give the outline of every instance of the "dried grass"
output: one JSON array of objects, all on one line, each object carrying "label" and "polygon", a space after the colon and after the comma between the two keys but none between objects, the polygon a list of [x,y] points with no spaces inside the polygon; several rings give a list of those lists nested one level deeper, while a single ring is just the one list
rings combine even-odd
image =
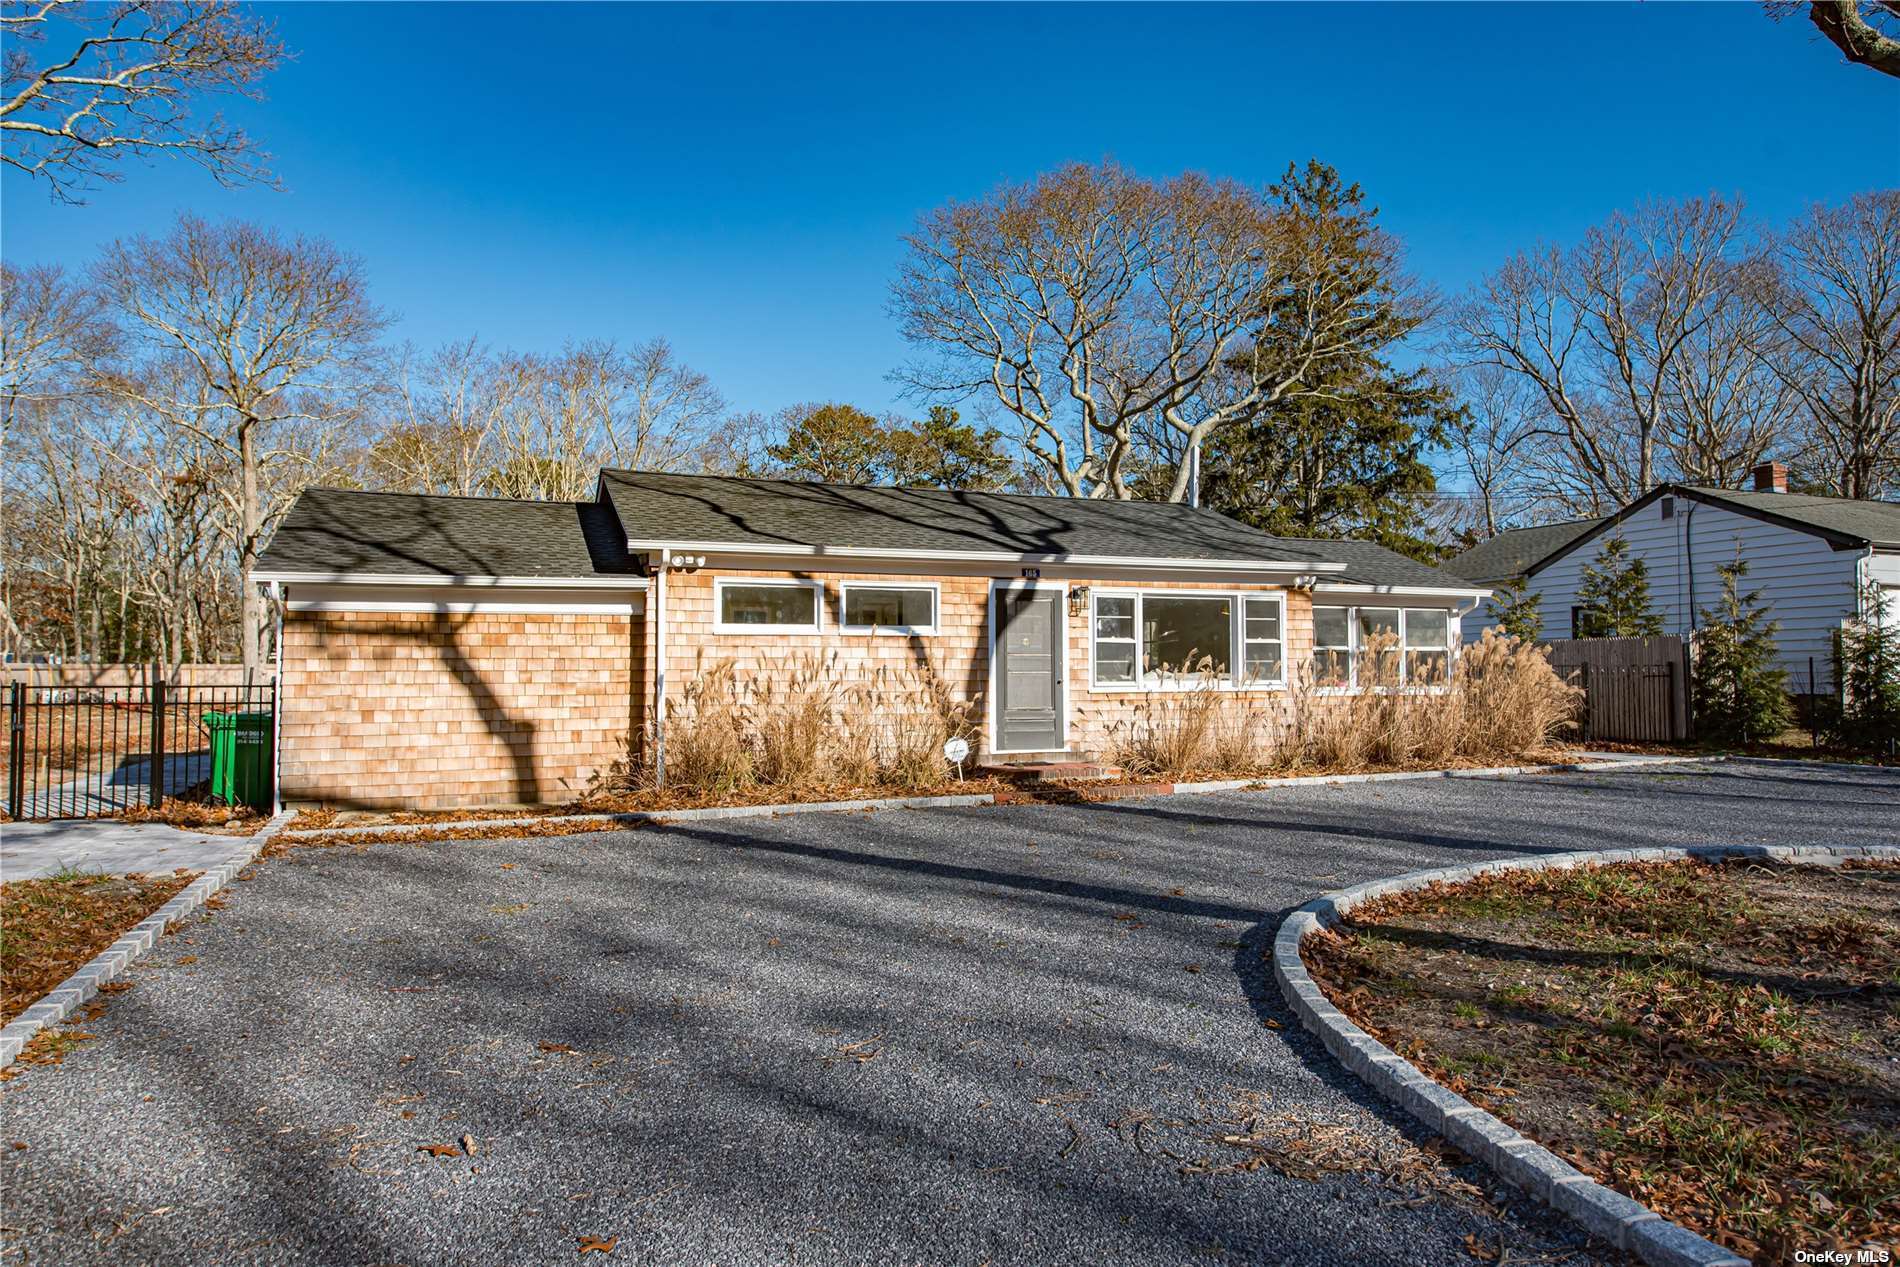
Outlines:
[{"label": "dried grass", "polygon": [[[717,794],[752,788],[885,787],[907,790],[940,788],[952,775],[942,749],[952,737],[975,742],[982,720],[982,696],[965,698],[929,663],[901,671],[883,665],[864,678],[849,677],[847,663],[834,654],[783,657],[742,680],[731,662],[701,663],[678,699],[669,703],[666,739],[666,787],[672,791]],[[653,736],[648,734],[640,754],[616,765],[595,793],[609,795],[654,789],[658,781],[652,758]]]},{"label": "dried grass", "polygon": [[1286,692],[1234,693],[1208,677],[1141,698],[1131,720],[1111,728],[1110,758],[1134,776],[1179,778],[1196,774],[1240,775],[1313,769],[1340,772],[1439,765],[1526,757],[1546,749],[1574,715],[1582,695],[1551,670],[1543,649],[1488,629],[1480,641],[1459,651],[1449,682],[1415,681],[1401,688],[1397,642],[1389,636],[1369,642],[1362,667],[1373,676],[1368,688],[1347,692],[1320,687],[1309,666],[1296,673]]}]

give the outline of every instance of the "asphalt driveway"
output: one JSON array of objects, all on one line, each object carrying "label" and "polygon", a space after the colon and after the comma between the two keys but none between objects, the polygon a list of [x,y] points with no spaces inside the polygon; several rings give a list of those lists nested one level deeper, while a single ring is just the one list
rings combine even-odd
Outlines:
[{"label": "asphalt driveway", "polygon": [[[1526,852],[1663,843],[1893,843],[1900,835],[1900,777],[1734,764],[1597,775],[1318,787],[1108,804],[813,816],[552,839],[299,850],[262,866],[222,909],[160,944],[64,1063],[0,1082],[0,1262],[509,1264],[574,1261],[584,1240],[618,1238],[605,1263],[1459,1263],[1467,1239],[1587,1263],[1566,1226],[1525,1208],[1486,1209],[1353,1173],[1292,1179],[1217,1140],[1286,1115],[1390,1158],[1419,1135],[1297,1031],[1260,959],[1282,914],[1321,890],[1425,866]],[[473,1157],[418,1152],[469,1137]]]}]

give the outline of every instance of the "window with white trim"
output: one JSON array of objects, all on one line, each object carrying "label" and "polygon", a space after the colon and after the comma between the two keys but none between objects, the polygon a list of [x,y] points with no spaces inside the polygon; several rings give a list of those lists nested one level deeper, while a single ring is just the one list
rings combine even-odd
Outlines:
[{"label": "window with white trim", "polygon": [[933,585],[881,585],[845,583],[841,586],[842,625],[845,632],[876,632],[898,634],[927,634],[936,632],[938,589]]},{"label": "window with white trim", "polygon": [[785,581],[749,578],[718,578],[715,582],[715,630],[721,632],[758,633],[763,632],[796,633],[816,633],[820,627],[822,584],[810,581]]},{"label": "window with white trim", "polygon": [[1405,654],[1405,680],[1413,686],[1441,686],[1449,684],[1450,655],[1450,615],[1448,611],[1433,609],[1406,609],[1404,642]]},{"label": "window with white trim", "polygon": [[1401,662],[1401,610],[1396,608],[1359,608],[1356,626],[1358,642],[1355,664],[1358,685],[1381,687],[1399,686],[1403,681]]},{"label": "window with white trim", "polygon": [[1353,613],[1351,608],[1316,606],[1312,609],[1314,622],[1313,679],[1315,686],[1329,688],[1348,688],[1352,685]]},{"label": "window with white trim", "polygon": [[1091,601],[1092,682],[1097,688],[1160,689],[1191,686],[1210,681],[1227,686],[1282,685],[1285,667],[1284,601],[1281,595],[1159,590],[1094,592]]},{"label": "window with white trim", "polygon": [[1233,598],[1225,595],[1142,594],[1138,595],[1142,636],[1142,662],[1144,675],[1168,678],[1226,678],[1232,676]]},{"label": "window with white trim", "polygon": [[1336,689],[1403,686],[1434,687],[1449,685],[1452,651],[1451,615],[1445,609],[1326,606],[1313,607],[1314,637],[1312,668],[1314,686]]},{"label": "window with white trim", "polygon": [[1098,684],[1135,684],[1138,678],[1139,646],[1136,634],[1136,596],[1131,594],[1101,595],[1094,598],[1094,681]]},{"label": "window with white trim", "polygon": [[1283,603],[1279,596],[1250,595],[1243,597],[1243,681],[1250,683],[1278,683],[1284,680],[1284,652]]}]

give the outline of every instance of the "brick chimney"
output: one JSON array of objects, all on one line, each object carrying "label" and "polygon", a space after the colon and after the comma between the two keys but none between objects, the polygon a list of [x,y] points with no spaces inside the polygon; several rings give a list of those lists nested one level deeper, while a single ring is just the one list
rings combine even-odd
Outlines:
[{"label": "brick chimney", "polygon": [[1767,462],[1752,468],[1753,491],[1759,492],[1784,493],[1788,491],[1787,479],[1788,473],[1786,466],[1778,462]]}]

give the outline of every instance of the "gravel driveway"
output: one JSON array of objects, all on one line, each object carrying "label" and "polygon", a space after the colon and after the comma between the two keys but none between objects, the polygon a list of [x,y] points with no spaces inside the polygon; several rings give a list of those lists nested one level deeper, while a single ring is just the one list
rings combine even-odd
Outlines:
[{"label": "gravel driveway", "polygon": [[[1216,1140],[1285,1114],[1393,1159],[1418,1135],[1293,1027],[1260,958],[1284,912],[1322,890],[1418,867],[1540,850],[1674,843],[1892,843],[1900,833],[1900,778],[1733,764],[1599,775],[1315,787],[1107,804],[812,816],[566,838],[300,850],[262,866],[223,909],[160,944],[67,1060],[0,1084],[1,1262],[502,1264],[575,1261],[584,1238],[619,1238],[602,1263],[1460,1263],[1468,1235],[1527,1256],[1571,1242],[1568,1228],[1522,1206],[1489,1212],[1443,1194],[1420,1197],[1360,1172],[1293,1179]],[[476,1155],[434,1158],[416,1150],[468,1135]]]}]

